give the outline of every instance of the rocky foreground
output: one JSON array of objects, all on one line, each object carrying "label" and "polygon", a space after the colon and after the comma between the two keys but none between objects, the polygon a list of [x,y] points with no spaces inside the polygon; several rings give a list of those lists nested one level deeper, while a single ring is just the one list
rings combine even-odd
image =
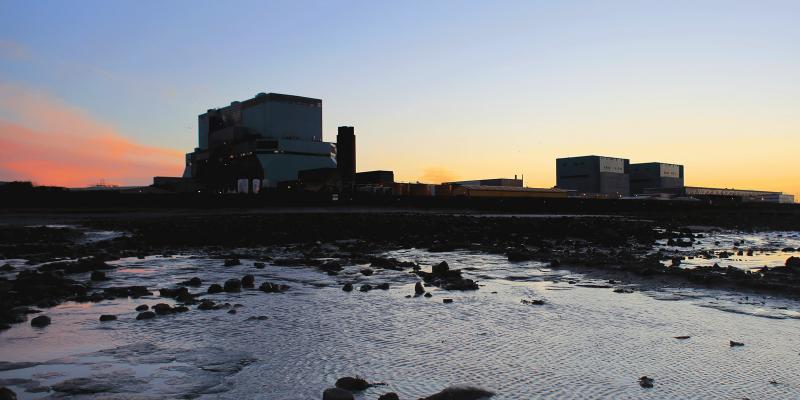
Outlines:
[{"label": "rocky foreground", "polygon": [[[629,218],[595,217],[522,218],[420,214],[278,214],[274,215],[213,215],[149,218],[117,218],[82,221],[86,227],[124,232],[122,236],[100,241],[82,241],[83,231],[71,228],[5,226],[0,229],[0,259],[26,259],[31,268],[19,269],[7,264],[0,267],[7,277],[0,279],[0,330],[27,321],[34,327],[43,328],[55,322],[41,311],[65,301],[96,302],[117,298],[151,296],[155,293],[169,301],[137,309],[137,321],[178,313],[225,309],[234,314],[238,306],[202,298],[207,294],[258,290],[266,294],[279,294],[292,289],[288,286],[267,282],[255,282],[253,275],[233,276],[223,282],[205,282],[198,277],[186,280],[175,287],[97,287],[115,267],[107,262],[124,257],[140,257],[191,252],[218,258],[226,266],[237,266],[240,259],[256,260],[255,269],[275,265],[310,267],[335,276],[344,266],[370,265],[360,271],[366,277],[381,269],[404,271],[419,277],[412,296],[430,296],[426,288],[435,287],[448,291],[479,290],[478,283],[464,277],[445,262],[428,267],[376,255],[390,249],[423,248],[433,252],[463,249],[504,255],[512,262],[538,261],[565,268],[600,270],[637,280],[673,279],[700,286],[718,286],[790,296],[800,294],[800,257],[789,257],[784,264],[749,271],[732,267],[680,268],[682,259],[658,249],[657,241],[666,241],[671,246],[688,247],[705,233],[663,222]],[[324,392],[323,399],[352,399],[352,393],[375,384],[356,377],[346,377]],[[492,393],[476,388],[453,387],[426,399],[474,399],[490,397]],[[354,286],[349,282],[341,288],[345,291],[388,290],[388,284]],[[274,246],[290,249],[291,256],[276,258],[270,249]],[[100,315],[100,322],[116,321],[116,315]],[[698,251],[693,257],[709,257],[713,255]],[[386,393],[381,399],[392,399],[392,393]],[[788,252],[800,249],[781,249]]]}]

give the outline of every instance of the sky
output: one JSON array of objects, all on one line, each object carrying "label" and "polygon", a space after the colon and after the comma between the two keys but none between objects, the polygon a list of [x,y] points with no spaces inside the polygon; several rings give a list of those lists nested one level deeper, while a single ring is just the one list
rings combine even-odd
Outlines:
[{"label": "sky", "polygon": [[138,1],[0,0],[0,180],[26,179],[41,184],[83,186],[101,181],[123,185],[150,184],[154,175],[181,175],[184,155],[197,146],[197,114],[264,92],[284,93],[323,99],[324,139],[334,141],[337,125],[356,126],[358,170],[393,169],[397,180],[431,182],[524,175],[527,187],[553,187],[556,157],[593,154],[629,158],[633,162],[660,161],[685,165],[686,185],[785,191],[800,196],[800,4],[796,1],[433,1]]}]

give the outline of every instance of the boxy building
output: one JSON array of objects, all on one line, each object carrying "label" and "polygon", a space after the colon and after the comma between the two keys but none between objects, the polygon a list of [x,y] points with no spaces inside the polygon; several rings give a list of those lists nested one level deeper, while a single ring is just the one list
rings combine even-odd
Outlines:
[{"label": "boxy building", "polygon": [[630,164],[630,188],[632,194],[643,194],[647,188],[650,192],[662,189],[667,189],[680,188],[684,186],[684,169],[683,165],[654,162],[648,163],[636,163]]},{"label": "boxy building", "polygon": [[[253,98],[243,101],[234,101],[229,106],[217,109],[211,109],[198,117],[198,147],[187,155],[184,177],[192,179],[215,191],[236,191],[245,179],[252,183],[247,186],[268,188],[277,186],[279,182],[298,180],[298,171],[323,168],[336,168],[336,144],[323,141],[322,126],[322,101],[318,99],[274,93],[260,93]],[[352,128],[348,132],[352,137]]]},{"label": "boxy building", "polygon": [[556,188],[573,191],[577,194],[601,195],[611,197],[621,197],[630,195],[630,163],[628,159],[592,155],[590,156],[560,158],[556,159],[557,183]]}]

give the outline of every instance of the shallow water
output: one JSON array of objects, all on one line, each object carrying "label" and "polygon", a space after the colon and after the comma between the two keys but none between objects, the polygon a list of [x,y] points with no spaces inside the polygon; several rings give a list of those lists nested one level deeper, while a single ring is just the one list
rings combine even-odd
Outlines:
[{"label": "shallow water", "polygon": [[[110,279],[96,287],[135,285],[166,288],[196,275],[204,281],[202,288],[191,290],[204,292],[209,284],[248,274],[256,275],[256,287],[265,280],[292,286],[285,294],[267,294],[256,290],[203,296],[221,302],[241,305],[233,315],[224,310],[186,312],[137,322],[135,308],[138,304],[172,303],[156,296],[89,303],[67,303],[44,311],[54,322],[42,330],[21,323],[0,335],[0,384],[11,386],[21,398],[103,395],[122,398],[221,398],[320,399],[322,391],[343,376],[361,375],[373,382],[385,382],[356,396],[360,399],[374,399],[384,392],[397,391],[402,399],[415,399],[456,383],[475,384],[498,392],[497,399],[563,398],[711,398],[794,399],[800,397],[800,303],[790,300],[738,295],[727,291],[679,288],[616,293],[610,288],[582,287],[606,283],[570,271],[552,270],[537,262],[509,263],[505,257],[467,252],[430,253],[413,248],[386,254],[429,266],[444,260],[483,286],[476,292],[451,292],[430,288],[433,298],[409,298],[417,278],[406,271],[379,270],[367,278],[358,272],[364,265],[348,266],[336,277],[309,267],[254,267],[251,259],[236,267],[224,267],[222,260],[193,256],[133,258],[113,262],[120,267],[107,273]],[[391,283],[391,289],[347,293],[339,289],[345,283]],[[643,390],[636,381],[642,374],[655,378],[655,388]],[[99,314],[118,314],[119,321],[99,323]],[[522,304],[531,299],[544,299],[545,305]],[[744,342],[746,346],[730,348],[728,340]],[[455,299],[452,304],[442,304],[443,297]],[[692,336],[685,341],[673,338],[682,335]],[[266,315],[264,321],[247,319]]]}]

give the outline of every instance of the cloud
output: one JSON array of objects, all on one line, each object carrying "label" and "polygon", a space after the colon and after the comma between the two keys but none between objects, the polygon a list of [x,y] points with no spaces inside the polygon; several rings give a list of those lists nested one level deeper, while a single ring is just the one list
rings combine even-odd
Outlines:
[{"label": "cloud", "polygon": [[0,58],[5,58],[15,60],[26,60],[30,58],[30,55],[26,47],[16,42],[11,41],[3,39],[0,39]]},{"label": "cloud", "polygon": [[418,181],[428,183],[439,183],[457,180],[456,173],[443,167],[426,167],[423,171],[423,173],[420,177]]},{"label": "cloud", "polygon": [[148,184],[155,175],[176,175],[181,174],[184,154],[178,150],[141,144],[123,136],[113,126],[94,119],[83,111],[41,92],[14,85],[0,84],[0,112],[9,118],[0,118],[0,171],[3,179],[30,180],[40,185],[83,186],[94,184],[102,180],[108,183],[124,185],[135,185]]}]

